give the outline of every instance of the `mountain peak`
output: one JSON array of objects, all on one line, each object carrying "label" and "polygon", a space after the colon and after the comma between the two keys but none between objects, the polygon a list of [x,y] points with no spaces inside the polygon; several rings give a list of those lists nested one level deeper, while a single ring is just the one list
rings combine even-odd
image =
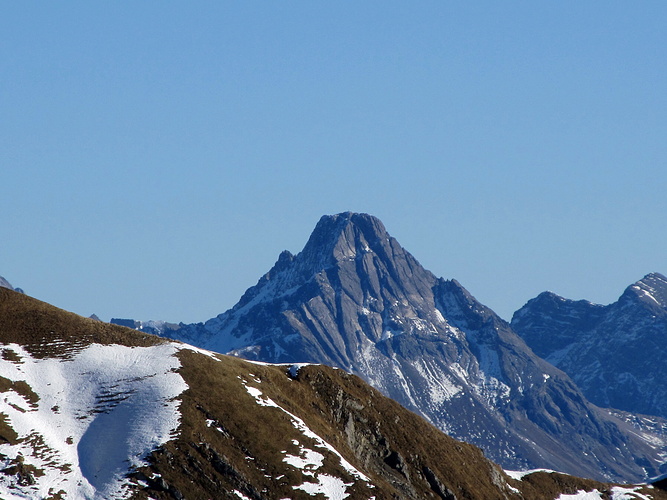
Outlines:
[{"label": "mountain peak", "polygon": [[604,306],[591,304],[584,301],[566,301],[550,307],[538,298],[530,301],[513,316],[512,325],[534,352],[570,375],[591,402],[601,407],[667,418],[667,391],[662,384],[656,383],[667,376],[664,353],[667,348],[665,333],[667,329],[667,278],[659,273],[651,273],[626,288],[617,302]]},{"label": "mountain peak", "polygon": [[273,296],[287,292],[292,293],[296,288],[303,285],[324,271],[344,267],[353,275],[357,273],[354,262],[362,259],[366,269],[380,265],[384,269],[380,274],[392,277],[396,286],[404,287],[412,293],[417,293],[414,289],[413,282],[418,281],[430,287],[436,279],[430,273],[422,268],[412,255],[405,251],[395,239],[388,234],[383,224],[377,217],[363,213],[345,212],[340,214],[322,216],[317,224],[303,250],[295,255],[286,250],[282,252],[271,270],[262,277],[255,286],[248,289],[234,308],[239,310],[257,302],[259,297]]},{"label": "mountain peak", "polygon": [[302,252],[303,258],[308,261],[316,261],[323,268],[329,267],[337,262],[354,259],[360,253],[371,251],[379,243],[390,239],[384,226],[380,220],[373,216],[363,213],[346,212],[333,215],[326,215],[321,217]]},{"label": "mountain peak", "polygon": [[377,218],[371,215],[364,213],[345,212],[333,215],[325,215],[321,217],[311,235],[307,247],[312,243],[319,246],[328,243],[336,243],[342,238],[349,240],[353,235],[355,230],[363,234],[367,238],[374,239],[388,236],[385,228],[382,222]]}]

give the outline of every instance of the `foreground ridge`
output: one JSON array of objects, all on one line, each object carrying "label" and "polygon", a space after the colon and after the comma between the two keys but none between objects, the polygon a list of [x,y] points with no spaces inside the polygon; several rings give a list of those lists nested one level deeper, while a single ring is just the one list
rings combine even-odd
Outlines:
[{"label": "foreground ridge", "polygon": [[[360,378],[337,369],[315,365],[270,365],[224,356],[124,328],[77,316],[7,289],[0,290],[0,394],[0,441],[0,497],[7,500],[22,498],[99,499],[119,498],[200,499],[208,498],[274,500],[285,498],[372,499],[419,498],[464,499],[549,499],[584,490],[618,500],[632,497],[628,492],[652,499],[667,498],[663,491],[639,486],[621,487],[544,471],[508,474],[484,457],[479,448],[454,440],[366,384]],[[158,421],[164,431],[155,431]]]}]

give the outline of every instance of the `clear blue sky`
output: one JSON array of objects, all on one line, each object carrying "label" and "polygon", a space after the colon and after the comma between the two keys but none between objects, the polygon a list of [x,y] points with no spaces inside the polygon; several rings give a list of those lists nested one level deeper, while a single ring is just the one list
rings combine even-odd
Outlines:
[{"label": "clear blue sky", "polygon": [[313,1],[231,2],[0,2],[0,206],[0,274],[35,297],[80,314],[190,322],[203,321],[226,310],[273,265],[281,250],[300,251],[320,216],[349,210],[375,214],[407,250],[438,276],[458,279],[473,295],[505,317],[543,290],[604,303],[614,301],[626,286],[653,271],[667,273],[667,2],[529,1],[498,2],[317,2]]}]

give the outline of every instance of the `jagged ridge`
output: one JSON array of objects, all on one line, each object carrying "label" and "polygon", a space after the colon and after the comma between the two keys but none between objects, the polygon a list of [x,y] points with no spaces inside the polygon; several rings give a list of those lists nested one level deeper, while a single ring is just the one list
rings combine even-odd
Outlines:
[{"label": "jagged ridge", "polygon": [[667,278],[658,273],[652,273],[635,283],[627,287],[617,302],[604,306],[584,301],[572,301],[550,293],[544,293],[531,300],[513,315],[512,326],[537,353],[569,374],[590,400],[599,405],[637,413],[667,417],[667,390],[662,382],[667,374],[667,365],[664,361],[664,353],[667,348]]}]

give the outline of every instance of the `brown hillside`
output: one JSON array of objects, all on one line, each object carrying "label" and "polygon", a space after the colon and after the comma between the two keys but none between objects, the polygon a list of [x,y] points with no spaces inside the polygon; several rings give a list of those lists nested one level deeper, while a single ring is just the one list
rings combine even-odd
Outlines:
[{"label": "brown hillside", "polygon": [[126,328],[82,317],[55,307],[26,295],[4,288],[0,288],[0,343],[21,343],[34,357],[65,357],[90,343],[111,344],[119,344],[131,346],[147,346],[165,342],[161,338]]}]

